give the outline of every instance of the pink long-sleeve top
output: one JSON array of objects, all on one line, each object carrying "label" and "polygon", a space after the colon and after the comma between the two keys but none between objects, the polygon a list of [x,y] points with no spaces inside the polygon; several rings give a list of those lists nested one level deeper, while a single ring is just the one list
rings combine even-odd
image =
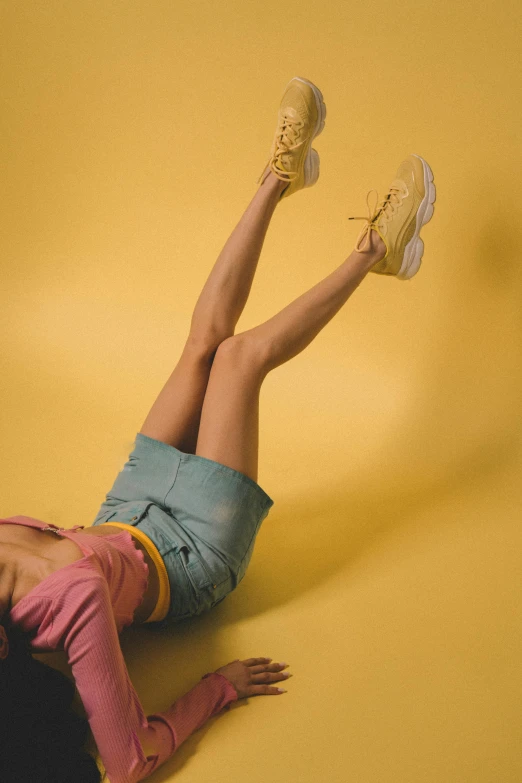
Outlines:
[{"label": "pink long-sleeve top", "polygon": [[[74,528],[70,530],[58,528],[59,534],[75,540],[83,554],[82,558],[56,571],[42,581],[10,610],[10,619],[27,633],[34,652],[65,650],[102,761],[110,783],[134,783],[147,777],[169,758],[187,737],[239,697],[229,679],[215,673],[206,673],[193,688],[164,711],[146,716],[129,676],[118,637],[122,630],[132,623],[134,611],[142,601],[148,578],[148,567],[141,550],[135,547],[131,535],[126,531],[104,536],[93,536]],[[27,516],[14,516],[0,521],[43,529],[47,523]],[[145,740],[158,751],[146,757],[141,742]]]}]

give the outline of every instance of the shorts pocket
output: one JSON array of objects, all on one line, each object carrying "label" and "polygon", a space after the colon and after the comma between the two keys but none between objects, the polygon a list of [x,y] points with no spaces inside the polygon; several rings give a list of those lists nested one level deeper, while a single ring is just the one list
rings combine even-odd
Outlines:
[{"label": "shorts pocket", "polygon": [[141,521],[145,516],[150,506],[155,505],[150,501],[127,501],[119,504],[113,508],[111,512],[103,522],[118,521],[134,526],[138,526]]},{"label": "shorts pocket", "polygon": [[200,614],[210,609],[216,604],[216,600],[221,594],[222,587],[223,583],[219,584],[213,582],[210,572],[201,555],[186,545],[181,545],[178,549],[176,553],[185,574],[193,592],[197,599],[197,606],[195,614]]},{"label": "shorts pocket", "polygon": [[186,580],[186,587],[188,588],[189,596],[185,596],[190,600],[184,602],[187,604],[183,616],[187,616],[199,614],[201,609],[201,592],[194,573],[191,567],[190,551],[187,545],[182,545],[174,553],[185,576]]},{"label": "shorts pocket", "polygon": [[154,524],[154,517],[158,514],[162,513],[154,502],[150,501],[136,500],[123,502],[114,507],[111,513],[104,521],[109,524],[112,522],[122,522],[137,527],[150,538],[163,558],[165,554],[171,550],[173,545],[162,533],[157,524]]}]

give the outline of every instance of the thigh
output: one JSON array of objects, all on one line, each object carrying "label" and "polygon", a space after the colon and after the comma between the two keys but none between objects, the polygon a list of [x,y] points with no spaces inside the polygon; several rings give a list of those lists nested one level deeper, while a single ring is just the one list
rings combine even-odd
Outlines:
[{"label": "thigh", "polygon": [[188,453],[195,453],[201,413],[215,351],[187,344],[178,363],[172,372],[154,403],[139,432]]},{"label": "thigh", "polygon": [[251,339],[242,334],[223,340],[217,351],[211,371],[203,405],[195,453],[239,471],[257,482],[258,472],[259,429],[259,399],[262,382],[267,372],[260,347]]}]

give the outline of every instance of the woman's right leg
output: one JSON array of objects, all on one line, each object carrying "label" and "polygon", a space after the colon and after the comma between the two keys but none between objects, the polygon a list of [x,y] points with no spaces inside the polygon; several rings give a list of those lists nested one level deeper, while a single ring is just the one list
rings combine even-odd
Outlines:
[{"label": "woman's right leg", "polygon": [[228,338],[219,347],[215,356],[202,409],[199,433],[195,453],[228,466],[248,476],[257,482],[258,468],[259,396],[262,383],[269,371],[286,362],[304,349],[341,308],[374,265],[386,255],[386,248],[376,231],[371,230],[369,248],[362,252],[355,251],[332,273],[263,324]]},{"label": "woman's right leg", "polygon": [[220,343],[233,334],[248,297],[267,230],[281,194],[288,183],[279,179],[271,173],[259,188],[226,243],[212,269],[195,305],[188,339],[178,362],[150,410],[140,430],[141,434],[164,442],[188,453],[195,453],[201,411],[215,353]]}]

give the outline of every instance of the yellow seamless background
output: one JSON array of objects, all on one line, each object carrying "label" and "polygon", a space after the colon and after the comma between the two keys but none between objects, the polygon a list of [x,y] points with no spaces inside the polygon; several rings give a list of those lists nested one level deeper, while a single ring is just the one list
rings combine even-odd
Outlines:
[{"label": "yellow seamless background", "polygon": [[1,205],[1,515],[27,514],[63,526],[91,523],[184,344],[194,303],[215,259],[250,199],[269,151],[283,88],[295,74],[310,79],[322,89],[328,111],[325,130],[315,143],[322,162],[318,185],[282,202],[273,218],[239,332],[268,318],[333,270],[351,251],[362,224],[346,217],[366,214],[366,193],[375,187],[383,198],[401,160],[412,151],[428,159],[438,189],[434,217],[421,234],[426,248],[420,273],[408,283],[370,274],[338,315],[302,354],[269,375],[261,393],[259,484],[277,501],[260,532],[250,569],[239,589],[211,613],[160,637],[132,627],[121,638],[129,670],[147,713],[164,708],[207,672],[236,658],[265,655],[291,664],[287,695],[244,702],[193,736],[159,773],[157,780],[269,783],[346,783],[518,783],[522,776],[520,748],[521,632],[520,608],[521,356],[520,93],[520,3],[312,2],[124,2],[50,0],[1,4],[2,146]]}]

